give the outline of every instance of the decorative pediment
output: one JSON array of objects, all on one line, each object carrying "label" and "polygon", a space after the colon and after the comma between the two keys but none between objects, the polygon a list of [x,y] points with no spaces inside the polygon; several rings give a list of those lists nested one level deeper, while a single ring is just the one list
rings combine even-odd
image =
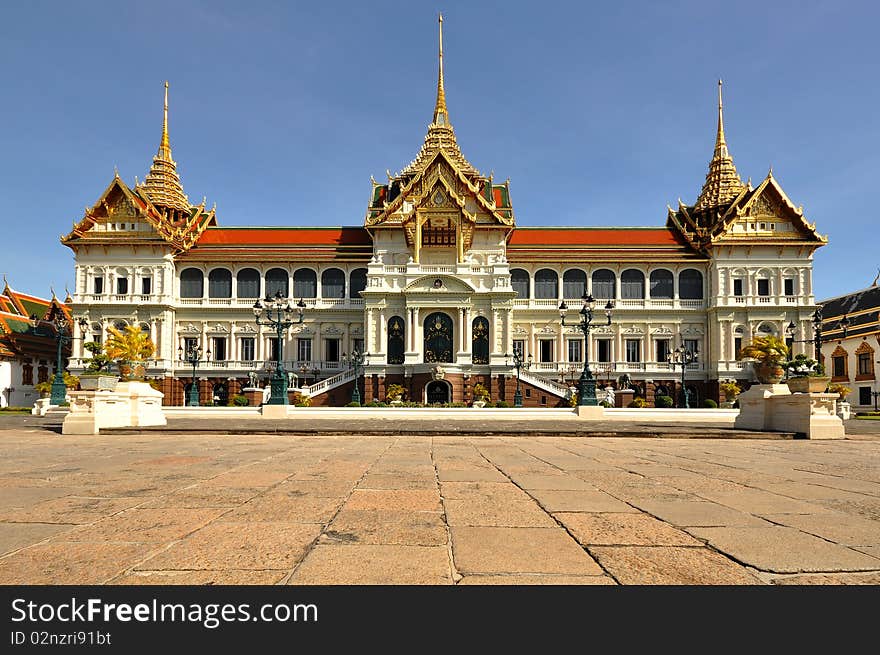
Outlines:
[{"label": "decorative pediment", "polygon": [[342,334],[342,330],[334,324],[325,325],[322,326],[321,330],[323,334],[332,335],[337,335]]},{"label": "decorative pediment", "polygon": [[874,350],[869,344],[867,340],[863,340],[859,346],[855,351],[855,355],[866,354],[873,354]]},{"label": "decorative pediment", "polygon": [[229,333],[229,327],[221,323],[217,323],[208,327],[208,332],[217,333]]},{"label": "decorative pediment", "polygon": [[600,326],[592,330],[592,333],[597,335],[610,336],[616,334],[613,328],[609,326],[605,325],[606,326]]},{"label": "decorative pediment", "polygon": [[621,332],[626,335],[642,335],[646,333],[643,327],[634,325],[629,325],[631,326],[624,327]]},{"label": "decorative pediment", "polygon": [[840,345],[839,344],[831,354],[831,358],[840,357],[847,357],[849,352]]},{"label": "decorative pediment", "polygon": [[250,323],[246,323],[242,325],[237,325],[237,331],[245,333],[252,334],[256,333],[256,327]]},{"label": "decorative pediment", "polygon": [[358,336],[363,334],[363,329],[362,325],[356,325],[350,328],[350,334],[354,336]]},{"label": "decorative pediment", "polygon": [[557,335],[557,330],[554,325],[545,325],[537,331],[539,334],[548,335]]},{"label": "decorative pediment", "polygon": [[654,329],[650,332],[655,335],[672,335],[673,333],[672,329],[666,326],[660,326]]},{"label": "decorative pediment", "polygon": [[189,323],[184,326],[179,326],[178,331],[181,333],[196,334],[200,333],[200,329],[196,327],[193,323]]},{"label": "decorative pediment", "polygon": [[409,294],[414,293],[436,294],[453,293],[461,294],[462,293],[470,294],[476,292],[473,287],[461,280],[455,277],[447,275],[434,275],[420,278],[405,287],[404,292]]},{"label": "decorative pediment", "polygon": [[704,334],[704,329],[699,326],[684,326],[680,331],[681,334],[687,336],[700,336]]},{"label": "decorative pediment", "polygon": [[519,335],[524,336],[529,334],[529,331],[523,326],[518,324],[514,326],[512,331],[514,335]]}]

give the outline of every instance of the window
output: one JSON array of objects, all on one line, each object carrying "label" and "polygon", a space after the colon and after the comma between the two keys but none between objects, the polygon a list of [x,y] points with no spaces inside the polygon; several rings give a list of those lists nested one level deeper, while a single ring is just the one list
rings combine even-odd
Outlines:
[{"label": "window", "polygon": [[402,317],[394,316],[388,320],[387,346],[388,354],[388,363],[395,365],[403,364],[405,359],[405,323]]},{"label": "window", "polygon": [[684,339],[684,346],[686,350],[692,353],[697,354],[699,353],[699,344],[698,340],[692,339]]},{"label": "window", "polygon": [[364,353],[364,341],[361,337],[352,339],[352,344],[353,352]]},{"label": "window", "polygon": [[315,271],[310,269],[302,268],[296,270],[294,274],[294,297],[301,298],[317,298],[317,275]]},{"label": "window", "polygon": [[245,337],[240,340],[241,350],[241,354],[240,356],[243,361],[255,361],[255,339],[252,337]]},{"label": "window", "polygon": [[472,322],[472,364],[489,364],[489,321],[484,317],[477,316]]},{"label": "window", "polygon": [[297,338],[297,360],[307,362],[312,360],[312,340],[309,338]]},{"label": "window", "polygon": [[582,362],[582,340],[578,339],[570,339],[568,342],[568,362]]},{"label": "window", "polygon": [[530,282],[529,274],[526,270],[520,269],[511,269],[511,284],[514,290],[517,294],[517,298],[528,299],[530,296],[529,286]]},{"label": "window", "polygon": [[673,276],[670,271],[662,269],[658,269],[651,272],[650,277],[650,297],[653,299],[673,299]]},{"label": "window", "polygon": [[226,351],[227,339],[224,337],[213,337],[212,342],[211,357],[213,361],[220,362],[226,361],[227,355]]},{"label": "window", "polygon": [[182,271],[180,275],[180,294],[181,298],[203,298],[203,288],[204,278],[203,274],[200,270],[193,268],[189,268]]},{"label": "window", "polygon": [[218,268],[210,271],[209,276],[209,298],[231,298],[232,292],[232,274],[228,269]]},{"label": "window", "polygon": [[281,344],[279,339],[276,337],[271,337],[268,339],[269,351],[269,359],[274,362],[278,360],[280,352],[280,348]]},{"label": "window", "polygon": [[858,375],[862,375],[869,376],[873,375],[872,357],[871,353],[860,353],[858,356]]},{"label": "window", "polygon": [[353,270],[350,275],[349,294],[349,298],[353,298],[356,299],[361,298],[360,292],[366,290],[367,278],[367,268],[359,268]]},{"label": "window", "polygon": [[141,280],[142,284],[141,295],[151,295],[152,291],[151,277],[143,277]]},{"label": "window", "polygon": [[191,352],[198,348],[198,339],[194,337],[185,337],[183,340],[183,356],[184,358]]},{"label": "window", "polygon": [[37,373],[37,379],[38,383],[47,382],[48,380],[48,367],[44,365],[39,365]]},{"label": "window", "polygon": [[795,295],[794,288],[794,278],[786,278],[783,280],[784,284],[784,295],[789,296]]},{"label": "window", "polygon": [[539,347],[539,362],[548,363],[553,362],[554,360],[553,348],[555,339],[540,339],[538,343]]},{"label": "window", "polygon": [[871,387],[865,387],[859,387],[859,405],[865,406],[866,405],[871,405],[872,401],[872,391]]},{"label": "window", "polygon": [[526,342],[525,340],[513,340],[513,349],[518,355],[522,359],[526,359],[526,350],[525,346]]},{"label": "window", "polygon": [[667,356],[670,350],[669,346],[670,342],[669,339],[657,339],[655,342],[655,362],[667,362]]},{"label": "window", "polygon": [[238,272],[236,278],[236,290],[238,298],[260,298],[260,274],[256,269],[250,268],[245,268]]},{"label": "window", "polygon": [[626,339],[625,341],[626,361],[632,363],[637,363],[641,361],[640,352],[640,348],[641,340],[635,339]]},{"label": "window", "polygon": [[340,361],[340,339],[336,338],[325,339],[324,349],[326,362],[337,363]]},{"label": "window", "polygon": [[739,360],[743,344],[743,340],[742,337],[734,337],[734,359]]},{"label": "window", "polygon": [[600,269],[592,273],[592,295],[598,299],[614,299],[616,296],[616,278],[615,273],[607,269]]},{"label": "window", "polygon": [[433,312],[426,317],[424,323],[424,332],[423,349],[425,362],[452,362],[455,349],[454,327],[452,319],[446,314],[442,312]]},{"label": "window", "polygon": [[770,296],[770,283],[769,279],[763,278],[757,280],[757,291],[759,296]]},{"label": "window", "polygon": [[679,275],[679,299],[703,299],[703,276],[701,272],[695,269],[684,269]]},{"label": "window", "polygon": [[29,363],[25,363],[22,367],[22,385],[34,385],[33,376],[33,366]]},{"label": "window", "polygon": [[116,280],[116,293],[120,295],[124,295],[128,293],[128,277],[118,277]]},{"label": "window", "polygon": [[102,342],[102,334],[100,331],[92,334],[92,336],[91,340],[95,343],[101,344]]},{"label": "window", "polygon": [[95,276],[94,281],[94,294],[103,294],[104,290],[104,280],[103,276]]},{"label": "window", "polygon": [[535,299],[556,299],[558,296],[558,276],[555,271],[548,269],[541,269],[535,273]]},{"label": "window", "polygon": [[833,365],[833,377],[846,377],[846,359],[843,355],[838,357],[832,357]]},{"label": "window", "polygon": [[337,268],[326,269],[322,274],[321,282],[322,288],[322,297],[327,298],[345,298],[345,275],[343,271]]},{"label": "window", "polygon": [[634,269],[626,269],[621,276],[621,299],[644,299],[644,295],[645,279],[644,275],[641,271]]},{"label": "window", "polygon": [[274,268],[269,270],[266,274],[265,291],[266,297],[274,297],[280,290],[282,298],[289,298],[288,278],[288,274],[286,270],[279,268]]},{"label": "window", "polygon": [[743,279],[733,279],[733,296],[744,296],[743,289]]},{"label": "window", "polygon": [[611,339],[596,339],[597,353],[597,362],[611,362]]},{"label": "window", "polygon": [[584,271],[577,269],[566,270],[563,276],[563,297],[567,299],[570,298],[582,298],[585,294],[587,277]]}]

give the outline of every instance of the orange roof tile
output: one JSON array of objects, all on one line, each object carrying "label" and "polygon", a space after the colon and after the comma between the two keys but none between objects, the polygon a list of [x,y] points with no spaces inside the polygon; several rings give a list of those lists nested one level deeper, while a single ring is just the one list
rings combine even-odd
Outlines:
[{"label": "orange roof tile", "polygon": [[509,239],[509,246],[543,246],[560,247],[583,246],[652,246],[679,247],[686,243],[668,228],[643,228],[639,227],[601,228],[557,227],[517,227]]},{"label": "orange roof tile", "polygon": [[347,227],[315,227],[260,227],[256,228],[244,227],[211,227],[206,229],[197,242],[197,247],[212,246],[244,246],[271,245],[275,246],[298,245],[349,246],[372,246],[372,240],[368,232],[361,227]]}]

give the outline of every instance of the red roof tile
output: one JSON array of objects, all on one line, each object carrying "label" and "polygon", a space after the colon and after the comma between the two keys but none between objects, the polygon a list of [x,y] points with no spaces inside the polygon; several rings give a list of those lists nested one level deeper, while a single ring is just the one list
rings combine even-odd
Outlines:
[{"label": "red roof tile", "polygon": [[300,245],[347,246],[368,246],[373,243],[368,231],[360,227],[330,227],[326,228],[272,227],[253,228],[243,227],[212,227],[206,229],[197,242],[198,247],[211,246]]},{"label": "red roof tile", "polygon": [[530,227],[515,229],[509,241],[509,246],[551,246],[555,247],[578,246],[654,246],[677,247],[685,244],[677,235],[667,228],[603,228]]}]

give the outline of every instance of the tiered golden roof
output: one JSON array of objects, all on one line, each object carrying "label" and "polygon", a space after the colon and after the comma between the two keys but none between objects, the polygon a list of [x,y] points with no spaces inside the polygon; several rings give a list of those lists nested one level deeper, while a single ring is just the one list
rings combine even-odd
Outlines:
[{"label": "tiered golden roof", "polygon": [[722,107],[722,80],[718,81],[718,125],[714,152],[704,184],[694,207],[696,212],[717,208],[725,205],[732,201],[744,190],[745,186],[739,176],[727,147],[724,131]]},{"label": "tiered golden roof", "polygon": [[437,89],[437,97],[432,122],[428,127],[428,131],[423,145],[416,157],[410,164],[399,173],[400,177],[411,176],[423,170],[431,161],[438,151],[442,150],[449,160],[463,173],[467,175],[479,175],[479,171],[472,166],[466,159],[458,146],[454,131],[449,119],[445,96],[443,62],[442,23],[442,13],[439,17],[439,67]]},{"label": "tiered golden roof", "polygon": [[150,170],[143,183],[138,188],[146,193],[157,208],[178,210],[189,213],[191,207],[187,197],[184,192],[181,181],[176,169],[176,163],[172,158],[168,132],[168,82],[165,81],[165,92],[163,128],[159,148]]}]

